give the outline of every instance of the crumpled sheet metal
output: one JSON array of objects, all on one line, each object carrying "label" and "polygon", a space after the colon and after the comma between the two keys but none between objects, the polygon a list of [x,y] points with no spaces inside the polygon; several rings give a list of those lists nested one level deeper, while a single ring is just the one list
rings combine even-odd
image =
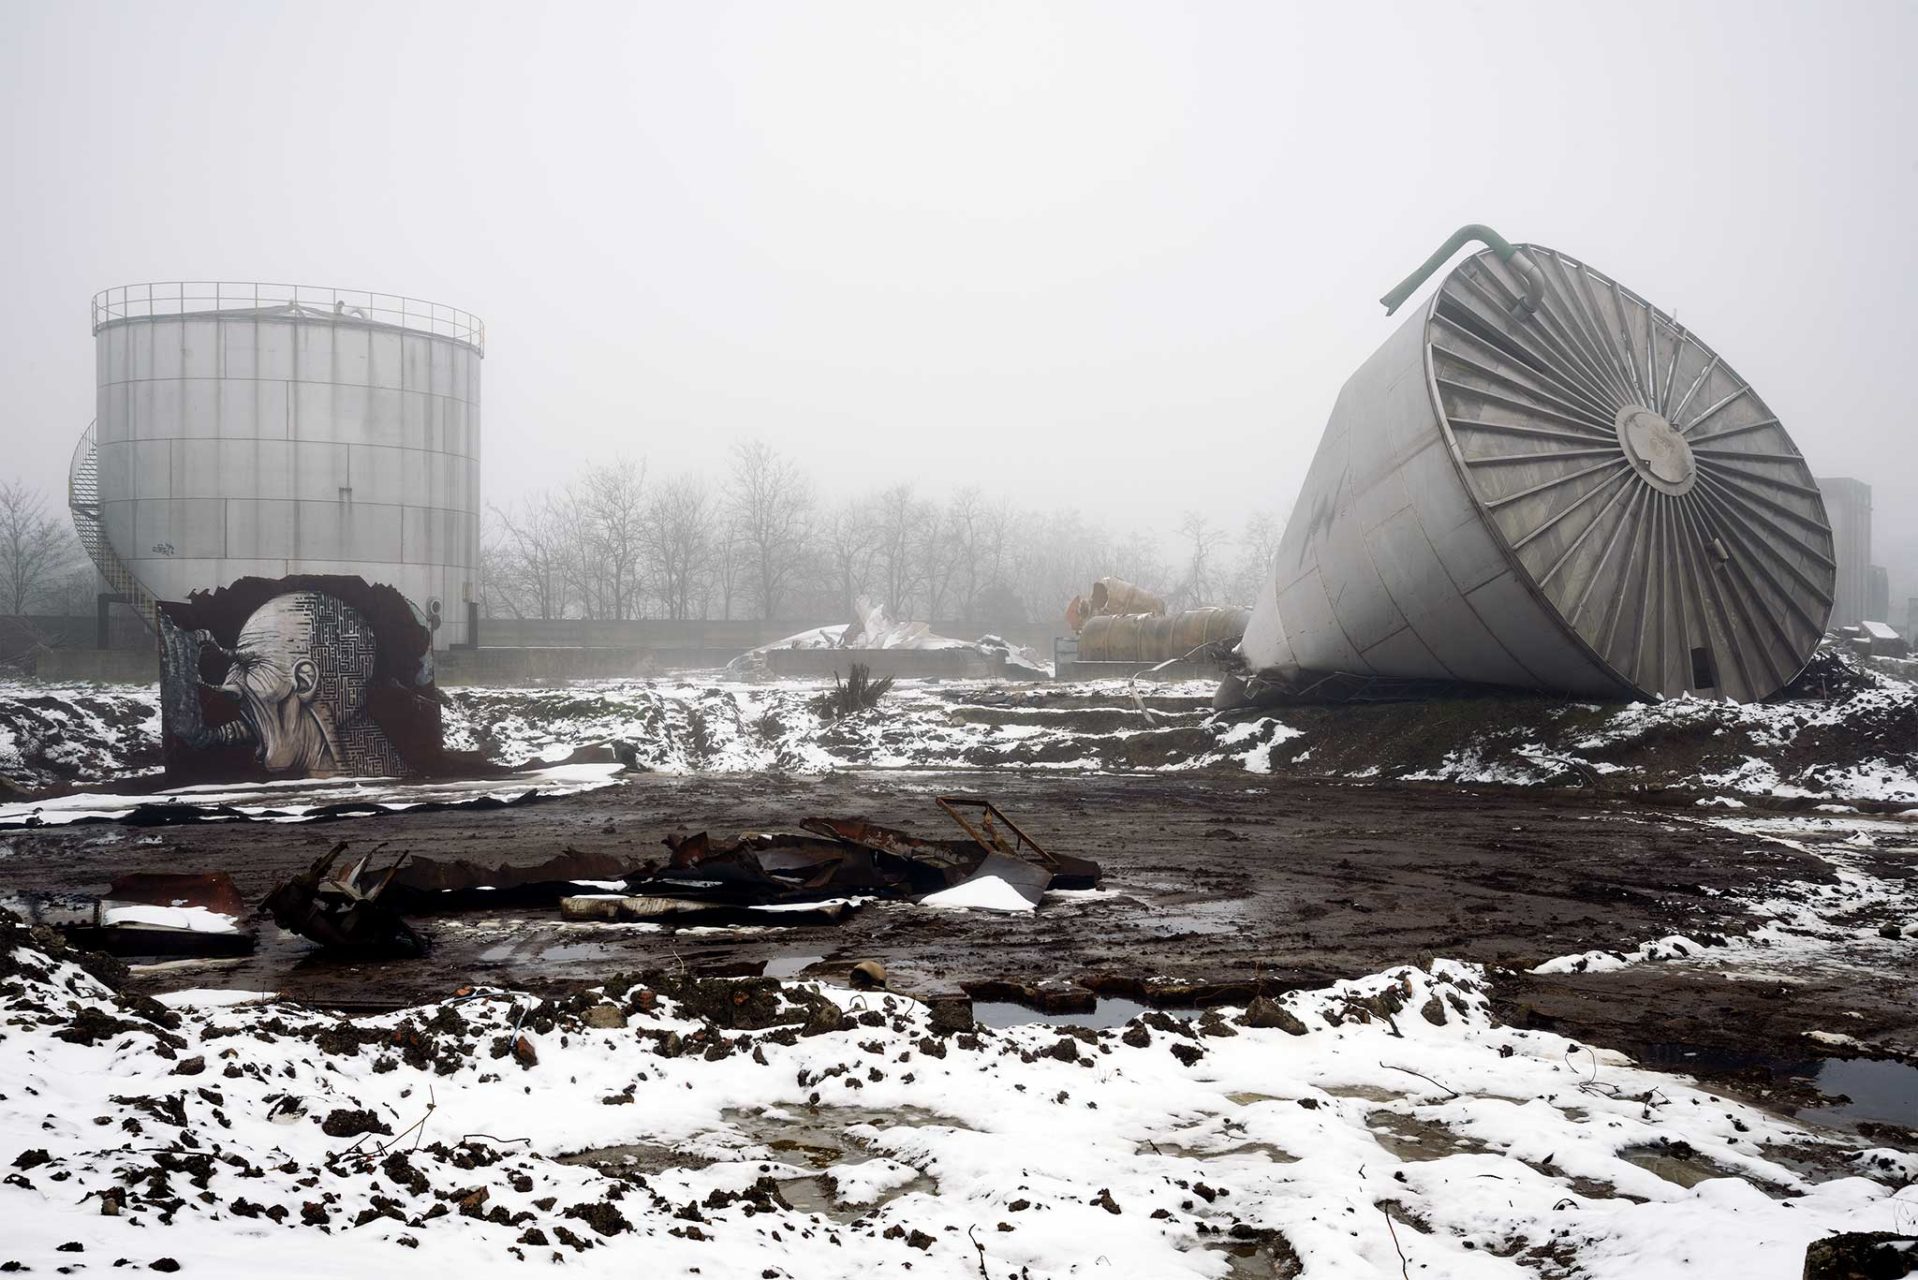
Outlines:
[{"label": "crumpled sheet metal", "polygon": [[[1049,853],[990,803],[973,797],[941,797],[939,806],[963,828],[965,839],[929,839],[859,819],[812,817],[801,822],[803,833],[748,833],[725,845],[714,842],[706,832],[666,838],[672,856],[665,868],[627,881],[627,895],[645,899],[681,900],[737,908],[804,903],[844,897],[908,897],[940,892],[986,876],[1002,879],[1035,904],[1047,888],[1091,887],[1100,877],[1096,862]],[[676,909],[658,912],[662,916],[679,916]]]},{"label": "crumpled sheet metal", "polygon": [[[91,919],[67,925],[64,931],[74,945],[122,956],[218,957],[250,954],[258,944],[255,933],[245,924],[250,908],[226,872],[131,872],[113,878],[106,893],[94,904]],[[225,918],[226,928],[204,927],[205,915],[199,924],[169,918],[186,916],[184,910]]]},{"label": "crumpled sheet metal", "polygon": [[405,853],[383,870],[369,872],[367,865],[374,850],[337,870],[333,868],[348,844],[340,841],[306,870],[275,888],[260,904],[282,928],[313,940],[324,949],[371,957],[410,958],[425,954],[426,941],[408,925],[391,903],[380,900],[405,860]]}]

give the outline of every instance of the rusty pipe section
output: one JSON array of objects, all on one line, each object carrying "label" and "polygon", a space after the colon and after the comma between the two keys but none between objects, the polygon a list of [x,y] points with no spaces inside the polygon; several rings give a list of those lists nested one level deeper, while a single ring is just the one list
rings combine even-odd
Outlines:
[{"label": "rusty pipe section", "polygon": [[1089,599],[1090,611],[1093,616],[1136,614],[1164,615],[1168,610],[1163,598],[1137,585],[1115,577],[1104,577],[1093,583]]},{"label": "rusty pipe section", "polygon": [[1206,607],[1169,615],[1137,614],[1100,615],[1087,618],[1079,634],[1079,660],[1088,662],[1103,661],[1159,662],[1184,657],[1207,646],[1229,647],[1240,641],[1251,613],[1245,608]]},{"label": "rusty pipe section", "polygon": [[1088,596],[1074,596],[1067,606],[1066,619],[1068,626],[1075,634],[1080,632],[1089,618],[1097,616],[1127,614],[1144,614],[1163,615],[1167,610],[1164,598],[1125,580],[1110,576],[1096,580]]}]

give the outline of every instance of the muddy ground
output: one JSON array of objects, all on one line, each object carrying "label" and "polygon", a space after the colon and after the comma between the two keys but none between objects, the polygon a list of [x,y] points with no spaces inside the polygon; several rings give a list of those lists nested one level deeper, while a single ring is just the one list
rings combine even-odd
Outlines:
[{"label": "muddy ground", "polygon": [[[678,965],[715,972],[803,972],[843,980],[853,961],[879,958],[896,987],[917,993],[1082,986],[1170,1004],[1244,998],[1250,990],[1316,986],[1423,957],[1447,956],[1494,965],[1502,1016],[1660,1061],[1691,1047],[1719,1051],[1727,1060],[1804,1058],[1807,1032],[1834,1026],[1869,1043],[1918,1043],[1914,987],[1840,973],[1785,985],[1661,965],[1600,974],[1532,975],[1522,971],[1551,957],[1680,933],[1702,940],[1744,932],[1753,923],[1728,897],[1831,876],[1824,862],[1791,848],[1724,831],[1697,815],[1579,791],[1556,792],[1248,779],[1245,774],[1068,775],[840,771],[822,776],[642,776],[598,792],[505,810],[382,816],[303,826],[243,824],[139,830],[106,825],[8,834],[14,853],[0,861],[0,891],[102,891],[111,875],[134,870],[228,870],[252,900],[338,840],[431,858],[538,862],[565,850],[612,852],[637,863],[660,856],[666,832],[790,827],[804,815],[858,816],[939,836],[948,832],[932,797],[949,791],[988,794],[1044,845],[1101,861],[1105,893],[1053,903],[1027,918],[873,904],[837,927],[678,933],[561,923],[546,910],[428,918],[435,949],[426,960],[354,965],[326,961],[266,923],[259,954],[244,960],[155,967],[142,975],[152,989],[211,986],[269,990],[314,1003],[374,1009],[441,995],[469,982],[547,988],[593,982],[614,971]],[[1897,879],[1918,874],[1888,855],[1874,873]]]}]

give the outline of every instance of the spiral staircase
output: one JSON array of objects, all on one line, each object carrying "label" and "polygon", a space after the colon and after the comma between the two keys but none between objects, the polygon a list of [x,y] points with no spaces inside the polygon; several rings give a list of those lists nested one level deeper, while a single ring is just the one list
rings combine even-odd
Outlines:
[{"label": "spiral staircase", "polygon": [[104,527],[99,485],[99,466],[95,424],[89,424],[79,441],[70,464],[68,491],[69,508],[78,538],[111,593],[133,607],[150,631],[158,632],[157,601],[115,551]]}]

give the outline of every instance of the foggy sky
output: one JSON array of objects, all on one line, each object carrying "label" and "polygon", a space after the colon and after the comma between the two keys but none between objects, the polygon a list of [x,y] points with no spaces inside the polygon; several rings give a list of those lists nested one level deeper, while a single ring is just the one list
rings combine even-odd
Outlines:
[{"label": "foggy sky", "polygon": [[720,467],[729,444],[754,435],[803,458],[831,495],[906,477],[934,496],[971,481],[1030,505],[1075,505],[1109,526],[1167,530],[1190,507],[1236,526],[1248,511],[1290,503],[1341,383],[1395,327],[1375,300],[1459,225],[1473,220],[1580,257],[1675,315],[1756,387],[1821,475],[1855,474],[1875,486],[1877,557],[1893,569],[1894,616],[1918,589],[1918,398],[1911,375],[1918,202],[1918,6],[1905,3],[926,4],[136,3],[0,0],[0,97],[5,101],[4,310],[0,312],[0,471],[56,490],[95,396],[88,299],[111,284],[175,279],[292,281],[403,293],[468,308],[486,319],[483,485],[490,503],[563,481],[582,461],[623,451],[660,473]]}]

